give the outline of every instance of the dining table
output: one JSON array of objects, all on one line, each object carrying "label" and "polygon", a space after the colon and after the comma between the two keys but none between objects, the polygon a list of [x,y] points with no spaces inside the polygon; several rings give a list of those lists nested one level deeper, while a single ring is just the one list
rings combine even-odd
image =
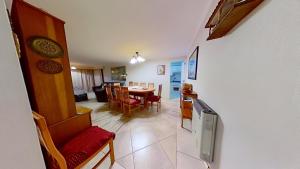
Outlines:
[{"label": "dining table", "polygon": [[153,93],[155,90],[155,88],[150,88],[138,86],[129,86],[128,89],[130,95],[138,96],[143,98],[144,104],[144,108],[147,108],[148,104],[146,103],[148,103],[148,99],[149,95],[153,94]]}]

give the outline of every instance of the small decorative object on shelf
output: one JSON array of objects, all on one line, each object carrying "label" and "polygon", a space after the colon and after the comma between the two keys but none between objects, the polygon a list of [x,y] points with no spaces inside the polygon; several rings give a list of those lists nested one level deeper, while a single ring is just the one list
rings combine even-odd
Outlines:
[{"label": "small decorative object on shelf", "polygon": [[209,37],[206,39],[209,40],[216,39],[224,36],[225,35],[244,18],[253,10],[260,4],[265,0],[220,0],[216,8],[206,24],[205,28],[209,28]]},{"label": "small decorative object on shelf", "polygon": [[64,53],[64,51],[63,49],[58,43],[51,39],[46,37],[37,36],[33,36],[28,39],[28,43],[31,49],[35,52],[41,55],[42,56],[50,58],[56,58],[63,57]]}]

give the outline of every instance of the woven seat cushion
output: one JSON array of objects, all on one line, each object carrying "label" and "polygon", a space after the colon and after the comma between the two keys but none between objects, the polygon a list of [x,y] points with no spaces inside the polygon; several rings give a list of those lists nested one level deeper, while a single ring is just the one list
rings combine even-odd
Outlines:
[{"label": "woven seat cushion", "polygon": [[112,138],[114,139],[115,138],[115,134],[111,132],[109,132],[96,126],[94,126],[85,130],[72,139],[67,142],[63,147],[59,149],[62,154],[65,158],[68,166],[68,169],[72,169],[74,168],[83,162],[88,158],[98,151],[100,147],[104,145],[108,140]]},{"label": "woven seat cushion", "polygon": [[152,95],[153,96],[149,96],[148,100],[151,102],[158,102],[159,101],[161,97],[160,96]]}]

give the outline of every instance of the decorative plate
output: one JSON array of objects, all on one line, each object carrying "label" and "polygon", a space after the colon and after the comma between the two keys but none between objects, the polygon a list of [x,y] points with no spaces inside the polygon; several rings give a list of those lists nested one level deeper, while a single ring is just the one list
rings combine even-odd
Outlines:
[{"label": "decorative plate", "polygon": [[51,74],[55,74],[59,73],[63,71],[63,65],[58,62],[51,60],[39,60],[36,64],[37,68],[41,71],[45,73]]},{"label": "decorative plate", "polygon": [[62,47],[56,42],[53,40],[46,37],[37,36],[33,36],[28,39],[28,43],[31,49],[35,52],[41,55],[46,57],[53,58],[63,57],[64,53],[64,51]]}]

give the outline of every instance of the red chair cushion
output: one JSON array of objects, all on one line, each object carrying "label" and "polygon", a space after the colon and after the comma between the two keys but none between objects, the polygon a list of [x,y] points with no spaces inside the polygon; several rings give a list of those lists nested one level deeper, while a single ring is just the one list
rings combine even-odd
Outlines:
[{"label": "red chair cushion", "polygon": [[148,101],[153,102],[158,102],[159,101],[161,97],[159,96],[153,95],[148,97]]},{"label": "red chair cushion", "polygon": [[129,98],[131,99],[127,99],[125,102],[128,104],[133,105],[137,105],[141,103],[141,101],[137,99]]},{"label": "red chair cushion", "polygon": [[115,134],[111,132],[109,132],[96,126],[93,126],[85,130],[69,141],[63,146],[60,149],[60,151],[65,158],[68,166],[68,169],[72,169],[74,168],[83,162],[88,158],[98,151],[100,147],[104,145],[108,140],[112,138],[114,139],[115,138]]}]

